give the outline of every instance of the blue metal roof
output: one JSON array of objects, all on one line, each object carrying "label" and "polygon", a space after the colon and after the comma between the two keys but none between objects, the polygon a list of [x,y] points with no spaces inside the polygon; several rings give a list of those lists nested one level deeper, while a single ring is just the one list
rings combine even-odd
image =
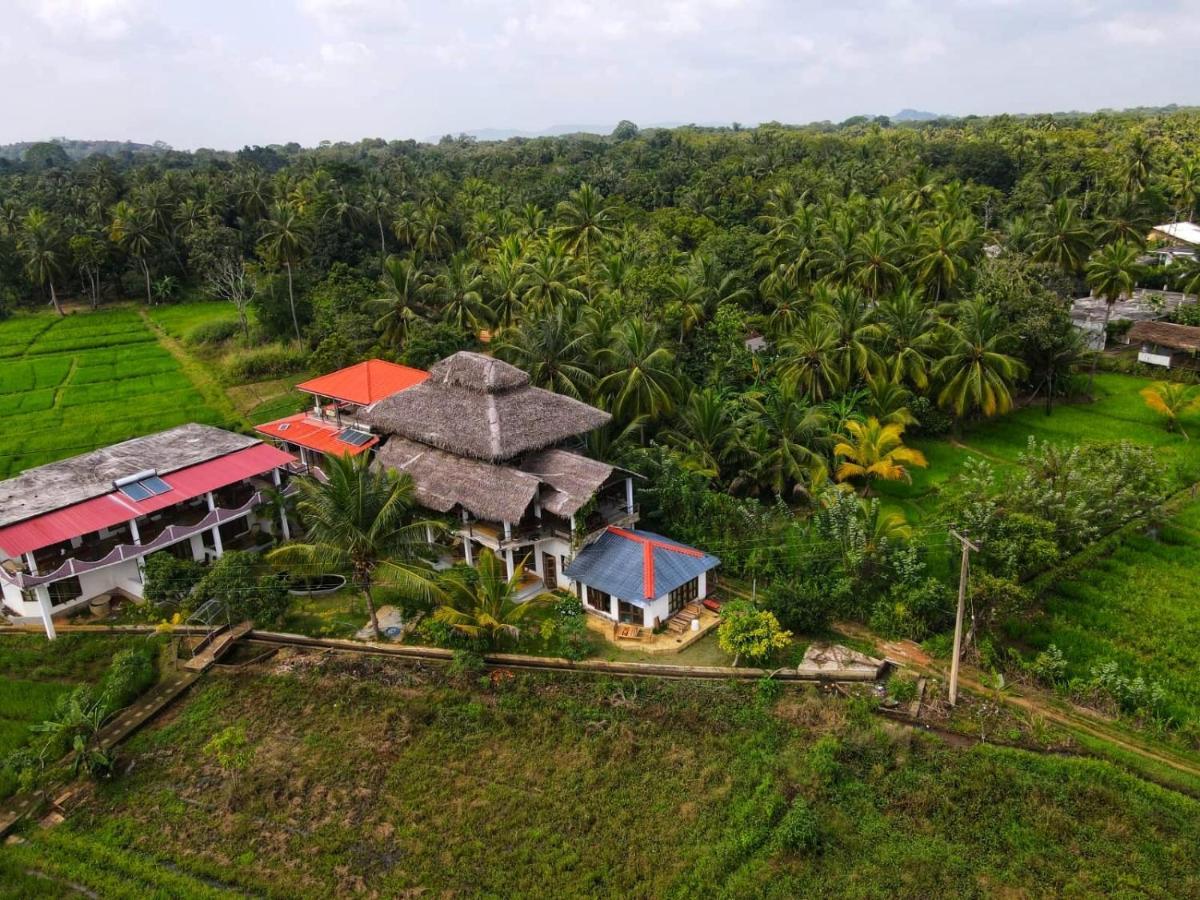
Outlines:
[{"label": "blue metal roof", "polygon": [[[570,578],[624,600],[639,603],[665,595],[718,565],[721,560],[709,554],[691,555],[699,552],[685,545],[648,531],[632,530],[628,532],[636,537],[668,546],[652,546],[654,578],[653,594],[646,596],[645,543],[622,535],[619,530],[609,529],[592,543],[583,548],[563,572]],[[683,553],[672,551],[670,546],[679,547],[691,552]]]}]

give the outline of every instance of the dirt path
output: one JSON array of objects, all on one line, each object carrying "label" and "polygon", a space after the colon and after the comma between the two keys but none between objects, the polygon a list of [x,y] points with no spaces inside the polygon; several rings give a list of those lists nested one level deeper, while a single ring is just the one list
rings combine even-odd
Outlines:
[{"label": "dirt path", "polygon": [[197,360],[179,341],[172,337],[150,319],[145,309],[139,309],[139,314],[160,345],[169,352],[179,365],[184,374],[192,383],[210,408],[227,419],[230,424],[251,428],[250,423],[245,416],[235,405],[204,364]]},{"label": "dirt path", "polygon": [[[1082,733],[1111,745],[1129,754],[1200,780],[1200,765],[1161,747],[1133,736],[1098,715],[1076,708],[1064,708],[1058,700],[1034,689],[1022,687],[1019,691],[1010,687],[998,699],[1010,706],[1039,716],[1072,731]],[[949,676],[942,663],[933,659],[915,643],[907,640],[895,641],[884,640],[860,625],[853,623],[836,623],[837,630],[848,636],[874,644],[882,655],[922,673],[934,675],[944,680]],[[995,697],[995,691],[984,683],[980,670],[965,664],[960,669],[960,686],[976,693]]]}]

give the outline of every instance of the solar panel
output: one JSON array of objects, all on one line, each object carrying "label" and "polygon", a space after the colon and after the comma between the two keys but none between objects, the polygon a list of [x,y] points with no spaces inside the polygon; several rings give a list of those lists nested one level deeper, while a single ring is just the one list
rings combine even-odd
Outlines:
[{"label": "solar panel", "polygon": [[134,482],[120,487],[119,490],[132,500],[139,501],[147,499],[153,495],[151,491],[140,482]]},{"label": "solar panel", "polygon": [[337,439],[343,442],[356,446],[361,446],[371,440],[372,434],[353,428],[346,428],[337,434]]},{"label": "solar panel", "polygon": [[152,476],[138,482],[138,484],[144,487],[148,490],[155,496],[163,494],[171,490],[171,486],[157,476]]}]

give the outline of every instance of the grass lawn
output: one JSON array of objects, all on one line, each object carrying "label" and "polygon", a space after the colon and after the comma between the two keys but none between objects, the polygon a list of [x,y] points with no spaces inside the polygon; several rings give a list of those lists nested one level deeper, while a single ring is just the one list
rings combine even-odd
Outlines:
[{"label": "grass lawn", "polygon": [[77,312],[63,319],[50,313],[14,317],[0,324],[0,408],[6,426],[0,438],[0,479],[27,468],[189,422],[222,424],[225,418],[209,405],[169,352],[161,346],[136,310],[119,308],[92,312]]},{"label": "grass lawn", "polygon": [[27,843],[0,850],[0,890],[14,897],[58,895],[67,881],[106,896],[207,896],[222,888],[284,898],[366,892],[382,896],[679,897],[1143,895],[1186,896],[1200,892],[1193,837],[1200,832],[1200,803],[1131,778],[1108,764],[980,746],[961,751],[915,731],[889,732],[858,705],[806,689],[774,695],[753,684],[700,684],[518,675],[497,684],[451,682],[441,670],[311,656],[273,661],[263,674],[210,675],[158,725],[138,734],[124,750],[133,770],[99,787],[95,800],[54,830],[30,830]]},{"label": "grass lawn", "polygon": [[1171,519],[1155,539],[1139,533],[1127,537],[1113,550],[1095,555],[1077,577],[1054,583],[1045,596],[1043,612],[1034,618],[1008,624],[1009,636],[1036,651],[1053,644],[1062,651],[1068,664],[1068,676],[1087,677],[1095,664],[1115,659],[1129,677],[1139,672],[1164,684],[1176,720],[1200,720],[1200,590],[1200,502],[1192,502]]},{"label": "grass lawn", "polygon": [[221,300],[203,300],[183,303],[166,304],[150,308],[148,312],[149,318],[169,335],[177,340],[186,341],[197,326],[216,321],[238,322],[237,310],[232,303]]}]

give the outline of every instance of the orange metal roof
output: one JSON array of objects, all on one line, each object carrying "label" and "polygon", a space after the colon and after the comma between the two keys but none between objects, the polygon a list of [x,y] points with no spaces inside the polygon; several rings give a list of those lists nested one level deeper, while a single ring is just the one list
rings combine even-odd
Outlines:
[{"label": "orange metal roof", "polygon": [[307,413],[299,413],[288,417],[256,426],[256,431],[262,434],[325,454],[355,456],[378,443],[379,437],[374,435],[362,445],[353,445],[336,438],[342,428],[335,424],[316,421],[310,418]]},{"label": "orange metal roof", "polygon": [[425,371],[377,359],[372,359],[311,379],[296,386],[298,390],[359,405],[367,405],[424,382],[429,376]]}]

